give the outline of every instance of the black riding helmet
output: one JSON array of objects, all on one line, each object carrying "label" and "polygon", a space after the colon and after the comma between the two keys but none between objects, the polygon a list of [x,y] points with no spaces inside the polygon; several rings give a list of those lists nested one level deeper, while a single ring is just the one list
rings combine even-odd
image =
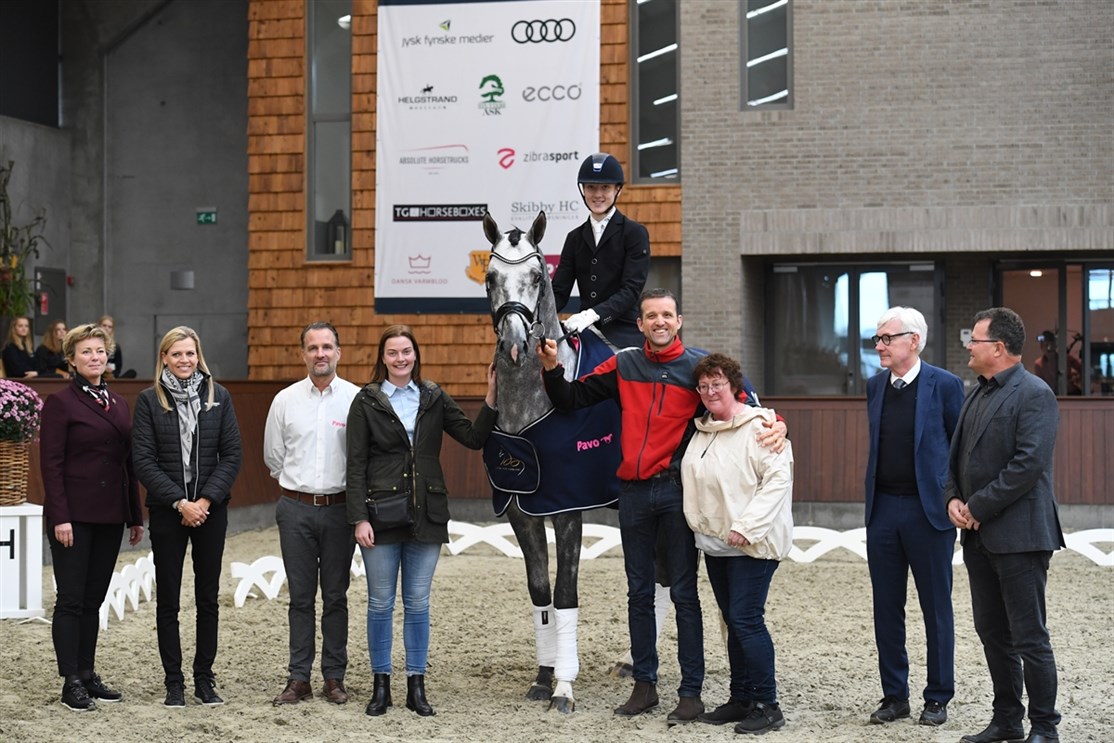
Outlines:
[{"label": "black riding helmet", "polygon": [[600,152],[591,155],[582,162],[578,175],[578,184],[594,183],[599,184],[616,184],[622,186],[625,182],[625,177],[622,167],[616,158],[609,154]]},{"label": "black riding helmet", "polygon": [[622,166],[616,158],[609,154],[600,152],[592,154],[584,160],[580,167],[578,175],[578,189],[587,207],[588,203],[584,190],[584,184],[613,184],[618,186],[618,190],[610,208],[614,206],[625,182],[625,177]]}]

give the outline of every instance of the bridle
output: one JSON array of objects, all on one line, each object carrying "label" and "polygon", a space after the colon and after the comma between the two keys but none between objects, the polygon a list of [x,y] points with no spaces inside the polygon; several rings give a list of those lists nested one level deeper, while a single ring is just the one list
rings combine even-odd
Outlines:
[{"label": "bridle", "polygon": [[[520,301],[508,301],[499,306],[493,314],[493,325],[496,336],[501,339],[500,324],[509,315],[517,315],[522,319],[530,337],[538,341],[545,337],[545,330],[543,324],[536,320],[542,296],[540,290],[533,310]],[[540,267],[543,272],[548,271],[543,255],[535,247],[534,251],[517,259],[511,259],[499,254],[493,246],[490,258],[499,260],[508,265],[519,265],[535,259],[539,261]],[[517,244],[517,240],[512,240],[512,244]]]}]

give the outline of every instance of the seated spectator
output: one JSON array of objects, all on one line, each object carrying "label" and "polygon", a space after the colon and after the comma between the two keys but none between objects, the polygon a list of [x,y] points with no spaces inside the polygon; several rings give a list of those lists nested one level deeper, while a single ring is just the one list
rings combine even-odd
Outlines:
[{"label": "seated spectator", "polygon": [[7,376],[11,378],[32,378],[38,376],[34,353],[33,335],[31,329],[31,320],[27,317],[16,317],[10,323],[5,345],[0,353]]},{"label": "seated spectator", "polygon": [[109,334],[112,349],[109,356],[106,374],[108,378],[128,379],[137,377],[134,369],[125,370],[123,366],[121,346],[115,341],[114,332],[114,318],[110,315],[103,315],[98,321],[98,325]]},{"label": "seated spectator", "polygon": [[70,378],[69,366],[62,351],[62,343],[67,333],[66,323],[62,320],[55,320],[49,325],[42,342],[35,352],[36,367],[40,377],[49,378]]}]

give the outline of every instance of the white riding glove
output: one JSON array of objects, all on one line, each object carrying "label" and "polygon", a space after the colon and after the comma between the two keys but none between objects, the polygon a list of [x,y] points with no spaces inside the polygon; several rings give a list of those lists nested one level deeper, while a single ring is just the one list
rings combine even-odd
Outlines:
[{"label": "white riding glove", "polygon": [[569,317],[564,322],[565,330],[570,333],[577,333],[582,331],[590,326],[599,320],[599,315],[592,309],[586,309]]}]

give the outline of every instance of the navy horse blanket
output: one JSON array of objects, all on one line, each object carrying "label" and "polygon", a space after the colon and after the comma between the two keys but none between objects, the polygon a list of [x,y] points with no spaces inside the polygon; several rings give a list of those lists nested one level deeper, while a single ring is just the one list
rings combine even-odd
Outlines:
[{"label": "navy horse blanket", "polygon": [[[563,413],[554,409],[515,435],[494,428],[482,452],[491,487],[495,515],[502,516],[514,498],[522,512],[536,517],[614,505],[618,498],[618,481],[616,474],[620,461],[620,411],[616,402],[608,400],[590,407]],[[575,373],[577,378],[590,372],[613,354],[609,347],[591,331],[580,334]]]}]

